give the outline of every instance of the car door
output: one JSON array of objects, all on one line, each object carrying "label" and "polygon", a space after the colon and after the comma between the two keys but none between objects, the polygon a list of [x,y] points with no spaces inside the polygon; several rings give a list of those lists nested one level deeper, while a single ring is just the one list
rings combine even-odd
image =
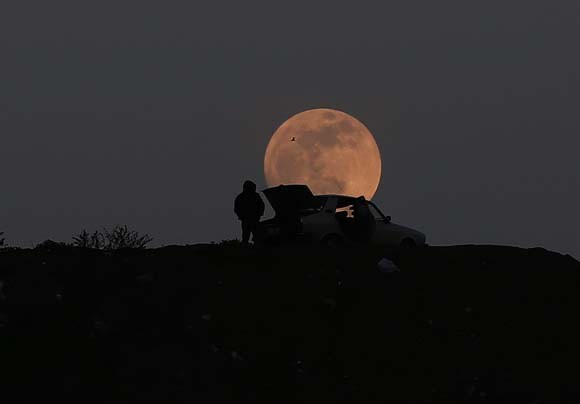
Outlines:
[{"label": "car door", "polygon": [[398,246],[400,236],[398,230],[390,222],[374,204],[369,202],[368,205],[372,215],[374,216],[376,227],[370,242],[374,245],[387,246]]},{"label": "car door", "polygon": [[319,197],[324,198],[323,207],[319,212],[302,218],[304,229],[312,238],[313,242],[319,242],[326,236],[330,234],[340,234],[340,230],[334,216],[337,203],[337,198],[334,196],[330,196],[326,197]]}]

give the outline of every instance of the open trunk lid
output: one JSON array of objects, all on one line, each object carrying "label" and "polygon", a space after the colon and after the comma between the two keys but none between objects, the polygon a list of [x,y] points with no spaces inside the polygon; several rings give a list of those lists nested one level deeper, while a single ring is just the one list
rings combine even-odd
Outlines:
[{"label": "open trunk lid", "polygon": [[301,211],[315,207],[316,203],[314,196],[308,186],[295,184],[297,185],[281,185],[263,190],[264,194],[275,211],[277,216],[284,216],[290,214],[297,214]]}]

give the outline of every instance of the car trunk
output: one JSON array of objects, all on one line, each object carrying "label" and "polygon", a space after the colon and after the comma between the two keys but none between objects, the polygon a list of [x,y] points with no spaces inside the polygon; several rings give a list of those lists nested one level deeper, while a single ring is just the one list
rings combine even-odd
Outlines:
[{"label": "car trunk", "polygon": [[302,211],[314,208],[316,204],[314,196],[310,190],[306,185],[282,185],[270,188],[263,190],[264,195],[265,195],[275,212],[277,217],[298,216]]}]

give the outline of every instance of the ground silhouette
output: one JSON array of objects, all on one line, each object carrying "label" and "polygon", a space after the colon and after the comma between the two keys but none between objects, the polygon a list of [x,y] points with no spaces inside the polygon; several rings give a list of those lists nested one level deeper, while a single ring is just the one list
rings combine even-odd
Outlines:
[{"label": "ground silhouette", "polygon": [[[108,252],[51,244],[35,249],[12,249],[0,251],[0,280],[2,284],[0,314],[2,397],[72,400],[99,403],[141,402],[268,403],[421,403],[457,400],[461,402],[491,402],[503,399],[555,402],[578,396],[577,371],[580,355],[577,318],[580,307],[580,264],[572,258],[538,248],[529,249],[495,246],[432,247],[408,251],[384,251],[368,249],[323,250],[309,247],[242,248],[236,242],[219,245],[173,246],[155,249]],[[377,262],[387,254],[401,270],[386,275],[377,270]]]}]

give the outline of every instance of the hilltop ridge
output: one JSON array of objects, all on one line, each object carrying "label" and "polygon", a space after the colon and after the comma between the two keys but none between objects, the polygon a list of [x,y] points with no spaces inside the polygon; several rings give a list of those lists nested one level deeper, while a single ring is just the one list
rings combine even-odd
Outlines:
[{"label": "hilltop ridge", "polygon": [[[54,245],[36,249],[0,251],[0,279],[3,283],[0,326],[2,366],[6,384],[16,390],[94,402],[138,402],[146,400],[167,402],[327,402],[340,403],[429,402],[458,399],[464,402],[480,402],[519,397],[551,401],[577,395],[576,370],[580,355],[577,315],[580,310],[580,263],[571,257],[536,248],[467,245],[388,252],[370,249],[324,250],[304,247],[244,248],[232,243],[165,247],[148,250],[129,250],[109,253]],[[377,261],[386,256],[393,260],[401,271],[385,275],[377,269]]]}]

